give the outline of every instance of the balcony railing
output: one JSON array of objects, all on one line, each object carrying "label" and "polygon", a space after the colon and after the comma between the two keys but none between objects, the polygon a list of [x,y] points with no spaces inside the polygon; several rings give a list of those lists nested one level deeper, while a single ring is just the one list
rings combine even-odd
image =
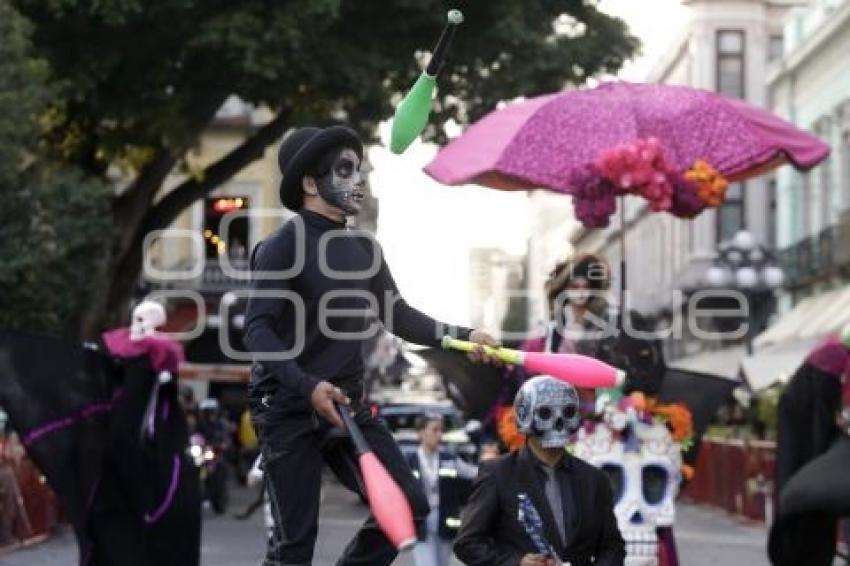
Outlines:
[{"label": "balcony railing", "polygon": [[837,269],[847,263],[848,258],[842,250],[850,233],[850,226],[845,223],[841,223],[826,228],[816,235],[811,236],[779,251],[777,255],[786,278],[786,287],[799,287],[820,279],[828,277],[836,273]]}]

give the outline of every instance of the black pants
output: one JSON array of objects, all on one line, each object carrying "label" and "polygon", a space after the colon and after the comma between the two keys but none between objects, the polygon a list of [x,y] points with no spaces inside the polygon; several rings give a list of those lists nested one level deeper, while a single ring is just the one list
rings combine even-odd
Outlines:
[{"label": "black pants", "polygon": [[[317,532],[321,482],[323,465],[327,463],[344,486],[362,495],[364,491],[353,445],[349,438],[309,410],[302,400],[287,399],[288,395],[280,393],[262,398],[252,395],[251,408],[262,450],[264,471],[275,527],[266,555],[265,566],[311,565]],[[371,448],[409,499],[416,523],[425,522],[429,509],[426,499],[393,438],[384,425],[359,403],[355,402],[352,408],[356,410],[355,419]],[[345,550],[337,564],[341,566],[371,566],[390,565],[397,555],[397,551],[380,530],[370,515]]]}]

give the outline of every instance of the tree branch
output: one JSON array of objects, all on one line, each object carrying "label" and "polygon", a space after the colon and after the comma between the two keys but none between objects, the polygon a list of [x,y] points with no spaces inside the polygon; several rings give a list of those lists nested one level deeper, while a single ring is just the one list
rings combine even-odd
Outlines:
[{"label": "tree branch", "polygon": [[181,212],[197,200],[204,197],[236,174],[250,163],[261,158],[267,147],[277,141],[285,131],[290,113],[282,110],[275,118],[263,126],[254,134],[225,156],[206,168],[198,178],[189,179],[174,189],[152,208],[148,211],[142,230],[136,236],[137,243],[141,243],[145,235],[152,230],[165,228],[173,222]]},{"label": "tree branch", "polygon": [[190,179],[178,186],[147,212],[144,220],[136,231],[130,244],[120,256],[108,301],[111,308],[119,304],[138,279],[143,255],[143,245],[145,236],[153,230],[165,228],[173,222],[181,212],[197,200],[203,197],[231,178],[247,165],[262,157],[267,147],[277,141],[284,132],[290,115],[289,111],[282,111],[274,118],[236,148],[213,164],[206,168],[199,179]]}]

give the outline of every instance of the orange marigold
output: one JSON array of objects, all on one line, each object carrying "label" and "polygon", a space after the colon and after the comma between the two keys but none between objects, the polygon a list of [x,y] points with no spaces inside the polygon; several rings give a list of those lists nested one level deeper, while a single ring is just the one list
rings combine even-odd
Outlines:
[{"label": "orange marigold", "polygon": [[713,207],[720,206],[725,200],[728,182],[723,175],[713,168],[710,164],[703,160],[697,160],[694,164],[684,175],[685,179],[695,184],[697,188],[697,196],[706,206]]},{"label": "orange marigold", "polygon": [[525,436],[518,431],[516,423],[515,413],[513,407],[505,407],[499,411],[498,420],[498,432],[501,439],[509,451],[513,452],[518,450],[524,446],[525,442]]},{"label": "orange marigold", "polygon": [[686,406],[680,403],[666,404],[660,404],[654,399],[647,400],[647,406],[646,410],[652,414],[664,418],[671,430],[671,435],[674,441],[681,442],[688,440],[693,436],[693,421],[691,412]]}]

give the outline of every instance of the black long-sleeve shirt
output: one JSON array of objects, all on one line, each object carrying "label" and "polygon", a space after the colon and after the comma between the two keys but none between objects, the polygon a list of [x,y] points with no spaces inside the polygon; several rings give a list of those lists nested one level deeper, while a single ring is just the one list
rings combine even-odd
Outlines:
[{"label": "black long-sleeve shirt", "polygon": [[[362,344],[379,320],[393,334],[416,344],[436,347],[450,328],[408,305],[400,295],[377,242],[366,233],[347,229],[344,225],[311,211],[303,210],[262,242],[252,255],[252,291],[246,310],[244,342],[264,371],[252,371],[252,385],[264,388],[269,380],[275,379],[283,386],[308,397],[317,383],[323,380],[333,381],[363,374]],[[461,336],[468,336],[470,329],[458,328],[454,331]],[[278,354],[289,351],[293,352],[283,360]]]}]

